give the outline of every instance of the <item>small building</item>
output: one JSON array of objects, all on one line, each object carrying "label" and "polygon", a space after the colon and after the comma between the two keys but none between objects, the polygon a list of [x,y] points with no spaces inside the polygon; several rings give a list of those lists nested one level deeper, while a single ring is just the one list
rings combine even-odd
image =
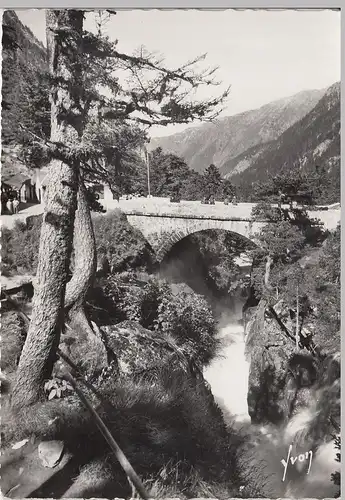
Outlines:
[{"label": "small building", "polygon": [[42,181],[46,174],[46,169],[33,169],[26,164],[21,154],[21,148],[18,146],[3,146],[1,153],[1,192],[5,194],[5,198],[15,198],[22,203],[39,203],[41,198],[41,194],[40,192]]},{"label": "small building", "polygon": [[6,191],[11,196],[15,197],[19,201],[23,203],[33,203],[37,201],[36,196],[35,189],[32,183],[31,179],[28,175],[19,173],[9,177],[2,175],[1,184],[2,191]]},{"label": "small building", "polygon": [[25,159],[22,154],[21,146],[3,146],[1,152],[1,191],[12,197],[16,197],[21,203],[41,203],[43,198],[44,186],[48,170],[47,166],[40,168],[34,168],[26,163]]}]

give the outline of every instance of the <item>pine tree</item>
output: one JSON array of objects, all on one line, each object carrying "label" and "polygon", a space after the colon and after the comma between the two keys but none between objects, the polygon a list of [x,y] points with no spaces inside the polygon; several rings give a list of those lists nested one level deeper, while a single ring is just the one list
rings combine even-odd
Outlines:
[{"label": "pine tree", "polygon": [[220,172],[218,168],[212,163],[203,173],[203,184],[204,190],[207,199],[215,199],[219,196],[221,192],[222,180]]},{"label": "pine tree", "polygon": [[[42,225],[37,276],[31,324],[19,363],[12,401],[14,407],[18,408],[35,403],[41,397],[44,379],[50,375],[59,338],[65,318],[65,308],[72,326],[75,322],[88,336],[93,333],[83,310],[83,301],[95,271],[95,248],[92,224],[85,196],[84,180],[90,178],[108,178],[109,166],[114,166],[118,173],[121,158],[119,145],[104,147],[93,142],[87,132],[89,124],[93,122],[101,125],[113,123],[148,126],[190,122],[194,120],[211,120],[218,115],[228,90],[217,98],[196,102],[190,101],[190,96],[200,86],[213,84],[214,69],[198,72],[194,69],[205,57],[199,57],[175,70],[165,67],[162,61],[142,48],[134,56],[118,52],[117,42],[112,42],[106,37],[83,31],[84,11],[70,10],[55,10],[47,12],[47,41],[50,78],[51,128],[50,140],[41,140],[42,149],[50,156],[50,171],[45,194],[45,209]],[[71,279],[66,286],[72,246],[74,250],[74,271]],[[128,87],[121,83],[117,75],[119,71],[127,75]],[[101,91],[100,87],[108,89],[107,93]]]}]

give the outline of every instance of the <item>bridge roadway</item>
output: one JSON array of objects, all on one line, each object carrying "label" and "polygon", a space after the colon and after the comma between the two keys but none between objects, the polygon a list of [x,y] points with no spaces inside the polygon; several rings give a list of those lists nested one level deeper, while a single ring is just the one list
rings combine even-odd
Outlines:
[{"label": "bridge roadway", "polygon": [[[141,197],[128,199],[121,197],[119,201],[114,200],[106,201],[100,200],[107,210],[118,208],[127,215],[137,215],[157,217],[189,218],[204,219],[231,220],[253,221],[251,213],[256,203],[239,203],[235,205],[230,204],[226,205],[222,202],[217,202],[213,205],[204,204],[199,201],[189,201],[183,200],[178,203],[170,202],[170,198],[157,197],[147,198]],[[335,204],[327,207],[327,210],[312,210],[308,211],[311,217],[320,219],[328,230],[334,230],[340,220],[340,204]],[[283,208],[289,208],[289,205],[283,205]]]}]

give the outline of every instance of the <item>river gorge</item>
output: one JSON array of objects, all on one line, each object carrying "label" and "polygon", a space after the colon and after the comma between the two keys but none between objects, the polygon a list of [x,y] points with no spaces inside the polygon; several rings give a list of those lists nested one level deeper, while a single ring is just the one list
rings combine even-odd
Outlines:
[{"label": "river gorge", "polygon": [[[339,357],[335,354],[328,356],[325,366],[318,365],[316,378],[303,385],[291,389],[287,376],[280,388],[280,403],[276,403],[276,395],[268,389],[264,405],[281,407],[285,396],[300,401],[291,412],[287,411],[284,419],[275,421],[269,417],[260,419],[252,405],[251,416],[249,409],[251,393],[254,385],[259,393],[258,400],[263,397],[270,380],[263,382],[261,375],[265,376],[265,351],[273,350],[273,357],[266,362],[272,367],[278,366],[277,372],[288,371],[288,357],[303,355],[309,363],[309,355],[305,350],[296,352],[287,342],[287,354],[281,358],[281,350],[274,351],[275,343],[280,344],[283,333],[269,326],[269,341],[262,333],[253,319],[247,323],[244,319],[244,311],[249,292],[236,292],[232,295],[215,297],[215,291],[205,277],[205,270],[193,245],[186,241],[177,245],[174,253],[163,266],[163,276],[174,283],[183,282],[208,299],[217,316],[218,326],[217,338],[220,344],[217,355],[204,370],[204,376],[229,428],[246,437],[247,444],[244,448],[242,458],[244,464],[252,463],[255,468],[266,478],[264,490],[267,497],[312,498],[334,497],[337,493],[337,488],[331,480],[331,475],[340,470],[340,465],[336,460],[336,450],[332,436],[340,433],[331,434],[325,422],[329,416],[328,410],[320,408],[320,402],[327,406],[339,405],[339,379],[331,374],[335,364],[339,369]],[[261,314],[259,305],[251,308],[253,317]],[[242,274],[247,276],[251,269],[248,265],[242,266]],[[258,358],[263,373],[256,373]],[[315,381],[322,376],[325,382],[320,385]],[[275,379],[273,374],[272,385],[277,383]],[[267,323],[264,318],[260,326]],[[327,393],[331,400],[327,402]]]}]

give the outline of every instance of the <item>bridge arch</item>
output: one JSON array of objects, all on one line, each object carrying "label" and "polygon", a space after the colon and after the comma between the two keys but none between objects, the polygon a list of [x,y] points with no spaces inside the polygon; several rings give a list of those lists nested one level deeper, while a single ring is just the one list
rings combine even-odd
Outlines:
[{"label": "bridge arch", "polygon": [[248,243],[255,245],[257,244],[254,238],[250,239],[244,235],[237,232],[234,232],[227,229],[219,228],[209,228],[196,231],[190,232],[186,235],[179,232],[171,234],[169,239],[165,243],[158,251],[156,254],[157,260],[161,263],[173,253],[175,248],[178,244],[183,242],[188,237],[202,233],[206,233],[209,231],[225,232],[235,237],[240,237],[241,240],[244,240]]},{"label": "bridge arch", "polygon": [[188,236],[201,231],[210,230],[224,230],[238,235],[256,244],[256,240],[255,235],[265,223],[251,220],[229,220],[218,218],[205,218],[177,216],[161,216],[147,215],[127,214],[127,219],[130,224],[141,232],[155,252],[158,262],[162,262],[164,258],[170,251],[175,244]]}]

